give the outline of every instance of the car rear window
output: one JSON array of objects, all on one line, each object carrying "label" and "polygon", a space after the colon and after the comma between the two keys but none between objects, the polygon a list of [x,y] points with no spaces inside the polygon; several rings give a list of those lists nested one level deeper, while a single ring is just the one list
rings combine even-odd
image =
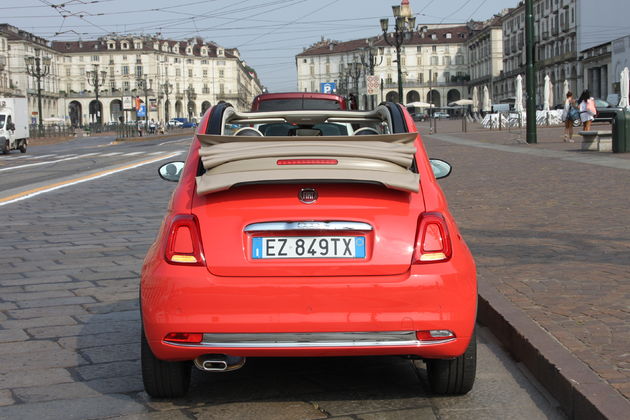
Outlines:
[{"label": "car rear window", "polygon": [[335,100],[316,99],[306,98],[305,99],[299,98],[294,99],[274,99],[259,102],[258,111],[276,111],[299,110],[341,110],[342,108],[340,102]]}]

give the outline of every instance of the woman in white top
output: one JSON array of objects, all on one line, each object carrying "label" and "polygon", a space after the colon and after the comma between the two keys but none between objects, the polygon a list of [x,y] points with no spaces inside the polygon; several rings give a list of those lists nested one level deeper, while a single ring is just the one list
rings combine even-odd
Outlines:
[{"label": "woman in white top", "polygon": [[583,124],[583,131],[590,131],[592,121],[593,121],[596,111],[594,99],[590,94],[589,90],[584,90],[579,99],[578,99],[580,118]]},{"label": "woman in white top", "polygon": [[570,111],[575,104],[575,100],[573,96],[573,93],[569,91],[566,95],[566,98],[562,115],[562,119],[565,123],[564,136],[564,142],[573,142],[572,135],[573,137],[573,119],[571,118]]}]

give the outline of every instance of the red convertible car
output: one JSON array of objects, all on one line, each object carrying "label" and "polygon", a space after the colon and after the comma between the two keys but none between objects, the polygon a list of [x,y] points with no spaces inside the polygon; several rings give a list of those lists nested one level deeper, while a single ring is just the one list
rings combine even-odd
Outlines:
[{"label": "red convertible car", "polygon": [[147,253],[141,276],[141,306],[142,318],[141,357],[144,386],[152,397],[176,397],[184,395],[189,387],[192,365],[206,372],[232,371],[243,366],[247,357],[399,355],[411,359],[421,369],[425,363],[432,392],[443,394],[464,394],[472,388],[475,377],[477,287],[474,261],[454,221],[436,179],[450,174],[450,164],[440,160],[429,160],[410,114],[398,104],[385,103],[370,111],[313,110],[238,113],[230,104],[220,103],[207,112],[190,147],[186,162],[171,162],[159,168],[161,178],[178,182],[156,240]]}]

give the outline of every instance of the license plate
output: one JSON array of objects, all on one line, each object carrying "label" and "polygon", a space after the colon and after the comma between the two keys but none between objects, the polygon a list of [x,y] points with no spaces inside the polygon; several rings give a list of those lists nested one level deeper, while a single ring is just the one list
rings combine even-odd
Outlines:
[{"label": "license plate", "polygon": [[298,237],[293,236],[289,237],[258,237],[252,238],[252,258],[257,259],[268,259],[291,258],[301,259],[312,258],[365,258],[366,254],[365,247],[365,237],[361,236],[300,236]]}]

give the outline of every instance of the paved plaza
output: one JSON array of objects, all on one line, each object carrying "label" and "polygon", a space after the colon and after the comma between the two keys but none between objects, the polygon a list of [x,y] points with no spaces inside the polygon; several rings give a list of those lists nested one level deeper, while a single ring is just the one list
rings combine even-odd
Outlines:
[{"label": "paved plaza", "polygon": [[498,290],[621,394],[630,399],[630,153],[620,154],[580,151],[580,136],[575,135],[575,143],[562,142],[562,127],[538,128],[538,144],[524,144],[525,129],[490,131],[473,124],[467,133],[462,132],[461,121],[439,120],[436,135],[429,135],[428,123],[417,124],[431,156],[442,158],[454,165],[454,174],[441,182],[451,208],[476,259],[480,280]]}]

